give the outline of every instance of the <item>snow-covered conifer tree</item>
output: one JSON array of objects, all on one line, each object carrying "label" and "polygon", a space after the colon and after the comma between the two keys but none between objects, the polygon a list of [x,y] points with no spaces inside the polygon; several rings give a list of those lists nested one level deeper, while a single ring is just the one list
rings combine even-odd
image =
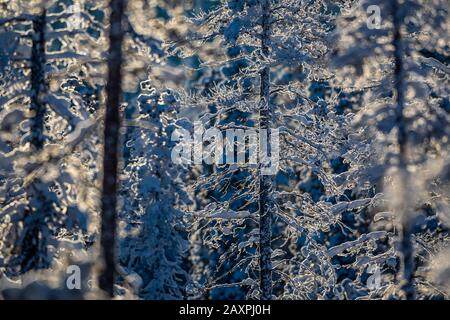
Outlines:
[{"label": "snow-covered conifer tree", "polygon": [[[74,51],[79,47],[65,48],[56,54],[49,53],[49,48],[53,39],[64,35],[64,31],[55,31],[52,26],[67,13],[63,10],[58,10],[45,1],[35,1],[24,4],[19,2],[11,4],[18,9],[0,21],[5,31],[2,35],[13,36],[14,44],[11,51],[7,52],[10,65],[2,71],[6,90],[2,97],[2,130],[10,130],[3,141],[5,147],[2,151],[2,160],[6,169],[6,181],[2,219],[11,220],[12,226],[5,232],[3,246],[6,271],[9,275],[18,275],[31,269],[49,267],[56,252],[60,240],[67,231],[76,233],[87,228],[84,214],[72,198],[74,191],[67,193],[68,184],[77,180],[80,174],[73,176],[71,169],[76,165],[63,165],[67,155],[74,150],[94,124],[86,118],[85,107],[82,101],[73,96],[62,98],[54,89],[52,78],[62,60],[80,58]],[[10,76],[17,77],[15,85]],[[15,186],[15,192],[11,192],[11,186]]]},{"label": "snow-covered conifer tree", "polygon": [[[223,1],[220,6],[208,13],[199,14],[194,20],[200,27],[198,39],[204,42],[219,38],[226,51],[222,60],[206,61],[203,66],[220,69],[222,76],[210,88],[192,99],[194,105],[203,106],[209,109],[200,119],[206,127],[213,126],[220,129],[280,129],[280,173],[291,174],[293,165],[311,168],[318,173],[330,194],[339,195],[341,190],[335,188],[330,176],[329,163],[345,146],[342,128],[348,119],[344,116],[327,111],[327,101],[311,101],[308,97],[308,85],[312,79],[329,77],[323,59],[330,45],[327,41],[327,35],[332,26],[334,16],[325,2],[316,1]],[[324,231],[339,220],[339,215],[334,216],[330,211],[331,203],[324,201],[316,211],[312,199],[297,190],[282,192],[276,190],[274,176],[263,176],[261,166],[239,165],[218,165],[211,175],[206,174],[197,186],[212,190],[211,198],[221,200],[202,209],[207,232],[203,236],[203,242],[224,248],[218,261],[223,261],[216,270],[225,273],[215,281],[213,276],[206,288],[231,287],[233,283],[226,283],[233,273],[241,273],[234,286],[248,287],[248,297],[273,298],[272,289],[290,281],[292,277],[281,271],[290,263],[298,263],[290,258],[277,234],[276,250],[273,249],[273,230],[282,230],[287,227],[297,235],[304,232],[312,242],[318,226],[323,224]],[[301,77],[290,79],[281,77],[285,72]],[[318,215],[309,222],[304,218],[313,214]],[[269,141],[267,149],[276,151]],[[226,242],[219,246],[221,236]],[[321,252],[325,256],[326,248],[322,247]],[[238,261],[234,266],[230,261]]]},{"label": "snow-covered conifer tree", "polygon": [[[448,93],[442,83],[448,83],[448,67],[432,55],[438,56],[448,48],[448,25],[447,21],[448,9],[443,1],[398,0],[390,1],[360,1],[354,12],[346,15],[337,34],[339,40],[335,53],[334,65],[340,69],[337,73],[346,87],[363,88],[366,92],[365,104],[355,119],[360,141],[365,140],[372,144],[367,150],[372,155],[352,159],[352,166],[359,175],[358,185],[369,183],[381,190],[383,186],[388,209],[396,219],[398,228],[401,280],[399,284],[406,299],[414,299],[417,295],[417,286],[414,275],[419,261],[415,253],[417,246],[414,236],[427,214],[423,208],[424,204],[430,205],[435,214],[441,215],[446,203],[445,196],[436,177],[444,166],[448,155],[448,115],[442,107]],[[376,8],[380,14],[375,23],[368,16],[369,7]],[[378,220],[389,219],[387,213],[376,215]]]},{"label": "snow-covered conifer tree", "polygon": [[187,253],[186,224],[188,219],[181,209],[190,203],[189,196],[183,188],[183,169],[171,160],[171,149],[175,143],[171,141],[172,133],[177,130],[176,117],[179,106],[178,97],[168,89],[161,92],[154,88],[151,80],[141,82],[135,116],[131,124],[133,128],[126,143],[129,148],[130,156],[125,172],[125,177],[121,194],[124,198],[123,215],[121,221],[126,222],[124,229],[125,235],[121,245],[121,266],[127,274],[137,275],[140,282],[139,287],[134,288],[141,298],[153,300],[158,299],[184,299],[189,276],[183,265]]}]

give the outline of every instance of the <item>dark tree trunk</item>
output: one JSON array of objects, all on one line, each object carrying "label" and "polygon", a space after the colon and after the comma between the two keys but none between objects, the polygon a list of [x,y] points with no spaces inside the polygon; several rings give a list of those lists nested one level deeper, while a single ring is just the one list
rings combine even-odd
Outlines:
[{"label": "dark tree trunk", "polygon": [[[272,233],[272,211],[273,207],[271,199],[271,195],[273,186],[272,176],[268,175],[263,175],[261,169],[263,165],[260,156],[259,185],[259,203],[260,225],[260,280],[261,300],[268,300],[272,299],[272,268],[271,257],[272,251],[271,247]],[[265,66],[260,73],[260,130],[263,129],[269,130],[271,126],[272,114],[270,107],[270,66]],[[270,0],[261,0],[262,20],[261,49],[264,56],[268,57],[270,53],[269,45],[270,33]],[[268,147],[267,145],[268,155],[270,152],[270,138],[267,139]]]},{"label": "dark tree trunk", "polygon": [[111,0],[110,5],[111,10],[110,23],[110,33],[109,35],[110,43],[108,63],[108,76],[106,89],[107,93],[107,99],[105,120],[104,127],[104,147],[103,170],[103,188],[101,202],[102,207],[101,218],[101,247],[104,267],[99,280],[99,287],[112,297],[115,277],[116,249],[115,245],[116,229],[117,180],[117,176],[119,157],[119,140],[120,118],[119,110],[122,93],[122,58],[123,30],[122,24],[125,7],[125,0]]},{"label": "dark tree trunk", "polygon": [[44,10],[41,15],[36,18],[33,22],[33,36],[31,58],[31,109],[33,118],[31,124],[31,145],[35,150],[39,150],[43,148],[44,140],[44,123],[46,110],[45,106],[42,102],[42,96],[45,95],[46,89],[45,70],[44,70],[46,62],[45,38],[46,18],[46,11]]},{"label": "dark tree trunk", "polygon": [[[403,56],[404,52],[402,42],[401,28],[403,23],[403,17],[399,7],[398,0],[392,0],[391,5],[393,21],[393,35],[394,57],[395,68],[394,73],[394,84],[396,95],[396,120],[398,132],[397,135],[397,140],[399,151],[399,167],[402,191],[404,193],[403,200],[407,198],[405,189],[408,183],[409,175],[407,167],[406,151],[407,139],[407,134],[404,116],[405,100],[405,73],[403,61]],[[401,213],[401,241],[402,277],[403,275],[402,288],[407,300],[415,300],[414,271],[413,229],[413,223],[410,215],[408,205],[410,205],[406,203],[402,205],[405,209]]]},{"label": "dark tree trunk", "polygon": [[[32,116],[30,130],[31,137],[30,142],[31,152],[38,152],[42,150],[44,145],[44,125],[46,109],[45,104],[41,101],[47,90],[45,75],[46,53],[45,44],[46,10],[44,9],[42,13],[33,20],[33,28],[31,58],[31,84],[30,109]],[[38,181],[34,181],[28,188],[27,194],[29,198],[33,198],[36,205],[30,206],[25,210],[24,223],[25,232],[21,245],[20,270],[21,274],[32,269],[48,267],[46,261],[41,261],[41,257],[46,256],[46,245],[42,238],[42,225],[44,222],[44,214],[48,214],[46,206],[46,201],[39,187]]]}]

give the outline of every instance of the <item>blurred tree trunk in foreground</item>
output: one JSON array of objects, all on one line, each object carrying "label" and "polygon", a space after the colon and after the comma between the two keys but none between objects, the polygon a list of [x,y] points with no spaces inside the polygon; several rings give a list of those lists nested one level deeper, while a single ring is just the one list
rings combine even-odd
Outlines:
[{"label": "blurred tree trunk in foreground", "polygon": [[117,187],[118,149],[119,138],[120,120],[119,109],[122,92],[122,47],[124,35],[124,31],[122,25],[125,7],[125,0],[111,0],[110,32],[109,34],[110,44],[108,62],[107,97],[104,130],[103,184],[103,188],[101,202],[102,207],[101,216],[101,248],[104,264],[103,270],[99,280],[99,285],[101,289],[107,292],[109,296],[113,296],[116,255],[115,241],[116,235],[116,219]]}]

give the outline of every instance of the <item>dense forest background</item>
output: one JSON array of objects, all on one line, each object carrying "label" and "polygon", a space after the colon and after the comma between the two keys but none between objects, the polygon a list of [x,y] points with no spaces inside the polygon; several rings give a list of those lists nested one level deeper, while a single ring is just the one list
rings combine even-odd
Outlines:
[{"label": "dense forest background", "polygon": [[[5,299],[296,299],[448,299],[450,295],[450,201],[449,0],[109,0],[0,0],[0,296]],[[252,138],[261,136],[264,131],[268,134],[264,142],[256,143],[259,159],[251,158]],[[224,147],[235,163],[224,161],[223,136],[224,132],[236,134]],[[238,134],[257,132],[240,140]],[[267,173],[266,164],[277,169]],[[264,148],[268,157],[260,157]]]}]

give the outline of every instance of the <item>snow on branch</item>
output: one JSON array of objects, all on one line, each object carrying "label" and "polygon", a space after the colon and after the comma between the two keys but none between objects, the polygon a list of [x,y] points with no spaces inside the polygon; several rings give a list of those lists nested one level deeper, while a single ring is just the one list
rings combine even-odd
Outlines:
[{"label": "snow on branch", "polygon": [[352,210],[359,209],[369,204],[374,200],[370,198],[365,198],[367,199],[360,199],[349,202],[340,202],[335,205],[334,204],[331,208],[331,213],[336,215],[338,214],[342,214],[343,212]]},{"label": "snow on branch", "polygon": [[13,17],[5,18],[0,19],[0,26],[8,23],[15,22],[19,22],[32,21],[36,19],[36,16],[28,14],[21,14],[23,15]]},{"label": "snow on branch", "polygon": [[195,213],[195,216],[202,217],[210,219],[223,219],[227,220],[236,219],[244,219],[248,218],[252,216],[249,211],[236,211],[226,208],[228,207],[225,203],[224,207],[218,207],[217,203],[212,203],[205,207],[205,209]]},{"label": "snow on branch", "polygon": [[70,122],[70,124],[74,126],[78,124],[81,120],[80,118],[76,116],[70,111],[71,104],[72,103],[63,97],[57,97],[53,95],[48,94],[45,99],[45,100],[52,108],[56,113]]},{"label": "snow on branch", "polygon": [[450,67],[431,57],[428,58],[422,57],[421,56],[419,60],[424,64],[430,67],[438,70],[448,75],[450,75]]},{"label": "snow on branch", "polygon": [[333,257],[342,253],[346,250],[350,249],[367,241],[372,240],[378,240],[387,236],[389,232],[383,231],[377,231],[373,232],[361,235],[359,238],[353,241],[349,241],[333,247],[328,250],[327,253],[329,257]]}]

